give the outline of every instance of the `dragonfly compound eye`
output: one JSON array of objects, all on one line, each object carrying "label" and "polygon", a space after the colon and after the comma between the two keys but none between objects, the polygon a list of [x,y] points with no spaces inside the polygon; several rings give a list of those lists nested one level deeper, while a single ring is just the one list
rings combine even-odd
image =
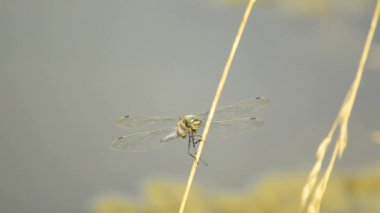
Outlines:
[{"label": "dragonfly compound eye", "polygon": [[191,125],[192,129],[196,130],[200,128],[201,122],[201,120],[196,118],[192,120],[192,127]]}]

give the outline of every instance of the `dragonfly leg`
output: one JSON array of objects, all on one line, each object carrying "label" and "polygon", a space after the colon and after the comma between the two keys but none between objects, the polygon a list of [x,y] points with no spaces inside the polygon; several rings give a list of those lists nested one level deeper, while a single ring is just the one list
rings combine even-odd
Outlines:
[{"label": "dragonfly leg", "polygon": [[194,137],[194,133],[192,131],[191,139],[193,147],[195,151],[196,154],[196,150]]},{"label": "dragonfly leg", "polygon": [[190,152],[190,146],[192,142],[190,137],[189,136],[188,149],[188,153],[192,158],[196,159],[195,155]]},{"label": "dragonfly leg", "polygon": [[195,144],[199,144],[198,143],[203,140],[203,139],[200,135],[200,137],[196,142],[195,140]]},{"label": "dragonfly leg", "polygon": [[[195,156],[197,154],[197,149],[196,151],[195,144],[197,143],[194,143],[194,137],[190,136],[189,135],[188,148],[188,153],[192,158],[196,159],[196,157]],[[194,154],[193,155],[190,151],[190,147],[192,143],[195,151],[195,155]],[[205,161],[204,162],[202,158],[198,159],[206,166],[208,166],[208,165]]]},{"label": "dragonfly leg", "polygon": [[193,140],[194,140],[196,136],[198,139],[195,141],[194,141],[194,145],[198,144],[202,139],[202,136],[198,134],[193,134],[195,133],[192,134]]},{"label": "dragonfly leg", "polygon": [[191,154],[190,150],[191,140],[189,136],[188,147],[188,154],[194,158],[195,158],[193,154]]}]

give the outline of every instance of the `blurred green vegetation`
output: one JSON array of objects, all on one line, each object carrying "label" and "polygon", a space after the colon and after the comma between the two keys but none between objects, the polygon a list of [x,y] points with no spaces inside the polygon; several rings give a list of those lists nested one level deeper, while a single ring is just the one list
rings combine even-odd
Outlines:
[{"label": "blurred green vegetation", "polygon": [[[300,199],[302,188],[306,180],[306,175],[278,175],[280,176],[269,177],[260,181],[253,187],[242,192],[236,193],[212,193],[198,186],[194,186],[191,191],[185,212],[190,213],[226,213],[228,212],[241,213],[253,212],[258,213],[288,213],[292,213],[299,212]],[[380,212],[380,171],[375,172],[371,171],[355,175],[334,175],[329,184],[324,198],[322,204],[322,208],[321,212],[352,213],[371,213]],[[156,181],[146,184],[144,195],[144,200],[139,202],[134,202],[120,198],[110,197],[100,200],[94,207],[94,213],[124,213],[128,212],[137,213],[164,213],[178,212],[185,184],[169,181]]]},{"label": "blurred green vegetation", "polygon": [[[282,9],[293,14],[310,16],[311,15],[324,15],[333,11],[334,9],[335,3],[332,2],[328,0],[293,0],[289,1],[277,0],[267,0],[265,1],[258,1],[255,3],[262,5],[274,6],[278,8]],[[222,0],[223,3],[229,5],[233,6],[242,5],[246,5],[248,1],[249,0]]]}]

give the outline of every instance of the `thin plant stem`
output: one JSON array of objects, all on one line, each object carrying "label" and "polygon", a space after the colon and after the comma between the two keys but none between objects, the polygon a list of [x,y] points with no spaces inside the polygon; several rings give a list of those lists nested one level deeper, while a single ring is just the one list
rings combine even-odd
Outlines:
[{"label": "thin plant stem", "polygon": [[249,0],[248,4],[242,19],[241,23],[234,41],[228,58],[225,66],[212,104],[201,139],[196,155],[196,157],[193,163],[183,197],[179,211],[179,213],[183,213],[188,197],[190,190],[198,165],[199,160],[203,149],[205,140],[206,140],[209,129],[219,100],[225,83],[227,77],[234,57],[241,37],[254,4],[256,0]]},{"label": "thin plant stem", "polygon": [[[349,89],[339,112],[329,132],[325,138],[321,143],[316,154],[317,160],[309,175],[307,182],[304,186],[301,201],[301,211],[306,209],[308,213],[319,213],[322,199],[326,190],[328,182],[332,172],[337,157],[341,158],[348,142],[348,124],[351,113],[361,81],[370,48],[376,28],[380,13],[380,0],[378,0],[375,8],[370,27],[360,60],[354,81]],[[339,127],[339,134],[336,140],[334,150],[325,172],[319,180],[318,179],[321,169],[323,161],[329,145],[338,127]]]}]

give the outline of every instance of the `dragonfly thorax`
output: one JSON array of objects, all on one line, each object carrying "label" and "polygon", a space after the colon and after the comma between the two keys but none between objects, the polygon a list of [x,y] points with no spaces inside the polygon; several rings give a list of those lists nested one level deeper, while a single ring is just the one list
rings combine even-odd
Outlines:
[{"label": "dragonfly thorax", "polygon": [[182,137],[186,137],[190,132],[195,132],[200,128],[202,121],[200,117],[192,115],[186,115],[180,117],[180,121],[177,124],[177,134]]}]

